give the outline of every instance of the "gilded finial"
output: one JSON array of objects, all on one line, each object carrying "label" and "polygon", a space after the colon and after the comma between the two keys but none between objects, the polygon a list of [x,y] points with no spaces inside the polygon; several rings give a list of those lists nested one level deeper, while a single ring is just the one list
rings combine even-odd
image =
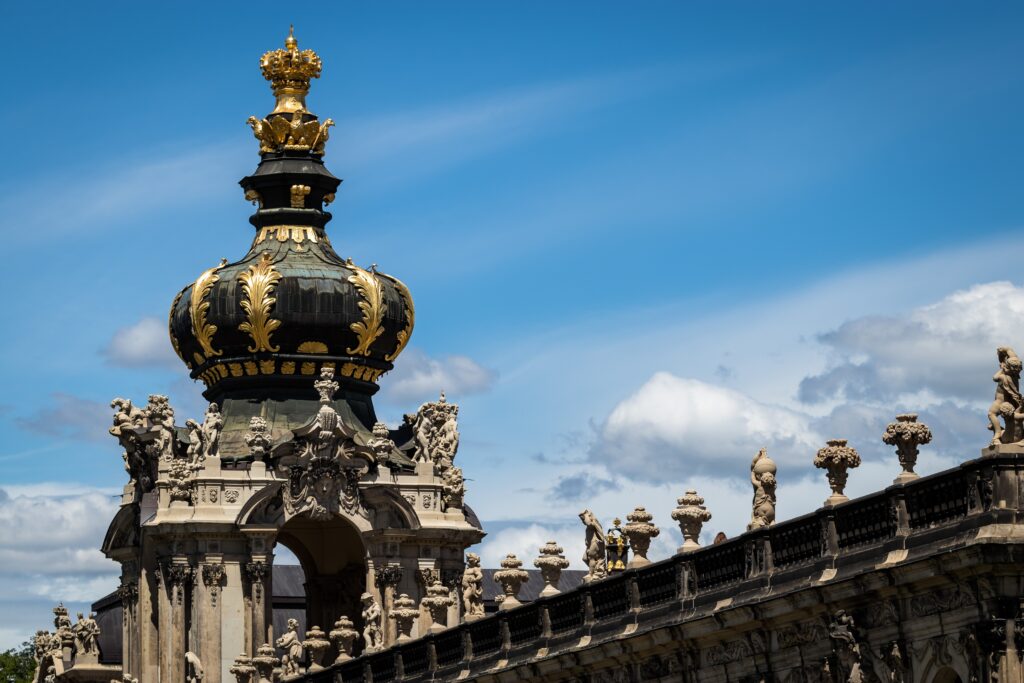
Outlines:
[{"label": "gilded finial", "polygon": [[318,121],[316,115],[306,109],[305,97],[308,93],[311,79],[319,77],[322,69],[321,58],[312,50],[299,50],[292,25],[283,48],[266,52],[262,57],[260,63],[262,74],[271,84],[276,100],[276,107],[268,116],[262,119],[252,116],[247,120],[260,144],[260,153],[279,152],[283,150],[308,150],[313,154],[322,155],[329,135],[329,128],[335,124],[331,119],[325,119],[323,123]]}]

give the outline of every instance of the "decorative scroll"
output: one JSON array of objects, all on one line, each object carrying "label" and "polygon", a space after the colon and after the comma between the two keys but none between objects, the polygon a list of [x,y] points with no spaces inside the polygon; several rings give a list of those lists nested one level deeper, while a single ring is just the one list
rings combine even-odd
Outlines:
[{"label": "decorative scroll", "polygon": [[382,275],[392,281],[395,285],[405,306],[406,325],[402,330],[397,333],[397,337],[398,343],[394,352],[385,356],[385,360],[392,362],[399,356],[409,342],[414,327],[415,319],[415,314],[414,303],[409,289],[403,282],[392,276],[381,273]]},{"label": "decorative scroll", "polygon": [[222,351],[215,350],[212,345],[212,339],[218,327],[206,321],[206,314],[210,306],[208,295],[214,284],[220,279],[216,272],[224,265],[223,263],[203,272],[192,286],[190,305],[190,315],[194,334],[207,358],[222,355]]},{"label": "decorative scroll", "polygon": [[355,348],[347,348],[346,353],[365,356],[370,356],[370,348],[373,343],[384,331],[382,326],[383,316],[383,299],[381,287],[373,273],[363,270],[350,262],[345,265],[354,271],[348,279],[358,290],[362,298],[358,305],[363,315],[363,320],[350,324],[350,329],[357,335],[358,343]]},{"label": "decorative scroll", "polygon": [[241,305],[247,316],[247,321],[240,324],[238,329],[249,334],[253,341],[253,345],[248,347],[249,352],[254,353],[266,351],[277,352],[280,347],[271,345],[270,335],[281,326],[281,321],[270,318],[271,307],[277,302],[272,293],[282,275],[273,268],[272,258],[268,253],[264,253],[258,262],[239,275],[239,280],[242,284],[244,298]]}]

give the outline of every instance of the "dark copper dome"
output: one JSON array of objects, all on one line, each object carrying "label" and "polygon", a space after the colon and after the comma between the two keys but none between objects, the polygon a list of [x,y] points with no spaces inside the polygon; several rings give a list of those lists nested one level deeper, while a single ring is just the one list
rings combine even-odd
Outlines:
[{"label": "dark copper dome", "polygon": [[359,266],[337,254],[324,229],[332,215],[323,208],[332,201],[340,182],[321,162],[331,120],[322,123],[304,107],[309,78],[319,76],[319,57],[309,50],[299,52],[293,40],[285,49],[266,53],[261,64],[278,97],[277,108],[263,120],[249,119],[261,147],[261,161],[255,173],[240,181],[246,197],[260,206],[250,220],[256,231],[250,250],[240,261],[212,266],[179,293],[171,306],[169,326],[172,345],[195,377],[207,384],[206,397],[215,401],[232,398],[256,401],[265,396],[307,398],[322,366],[333,367],[345,393],[367,396],[377,391],[376,380],[389,369],[410,338],[415,312],[409,290],[396,278]]}]

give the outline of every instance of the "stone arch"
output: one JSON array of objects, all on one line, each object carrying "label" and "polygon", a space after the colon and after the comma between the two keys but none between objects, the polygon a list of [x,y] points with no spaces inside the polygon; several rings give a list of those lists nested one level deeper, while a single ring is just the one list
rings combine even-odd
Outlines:
[{"label": "stone arch", "polygon": [[101,546],[101,551],[108,556],[120,549],[137,547],[139,543],[139,509],[137,505],[133,504],[121,508],[115,515],[108,528]]},{"label": "stone arch", "polygon": [[376,517],[375,524],[378,528],[395,528],[415,530],[421,528],[419,518],[412,504],[395,490],[389,487],[379,486],[370,486],[362,490],[364,499],[368,507],[373,509]]},{"label": "stone arch", "polygon": [[[301,513],[293,517],[288,515],[283,505],[282,496],[284,482],[277,482],[266,486],[248,499],[234,521],[241,527],[250,527],[255,526],[281,529],[290,519],[303,516]],[[367,519],[358,515],[352,515],[340,510],[335,516],[344,519],[355,527],[361,533],[371,532],[373,528]]]},{"label": "stone arch", "polygon": [[959,675],[953,668],[947,666],[939,670],[931,679],[931,683],[963,683],[963,679]]}]

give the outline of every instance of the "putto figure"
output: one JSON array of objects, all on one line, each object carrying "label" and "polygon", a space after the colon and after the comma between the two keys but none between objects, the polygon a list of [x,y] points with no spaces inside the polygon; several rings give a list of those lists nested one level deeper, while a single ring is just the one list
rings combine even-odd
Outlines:
[{"label": "putto figure", "polygon": [[288,627],[288,631],[280,638],[276,641],[275,645],[284,651],[281,661],[285,676],[296,675],[300,674],[299,667],[299,661],[301,660],[303,648],[297,631],[298,623],[296,619],[289,619],[287,623]]},{"label": "putto figure", "polygon": [[996,352],[999,363],[999,370],[993,377],[996,387],[994,399],[988,412],[989,430],[993,432],[992,446],[1022,441],[1021,425],[1024,420],[1024,412],[1019,384],[1022,367],[1022,361],[1011,347],[999,347]]},{"label": "putto figure", "polygon": [[606,538],[601,524],[589,509],[585,509],[578,515],[586,529],[585,543],[586,547],[585,553],[582,559],[588,566],[588,574],[582,579],[585,583],[604,578],[606,574]]},{"label": "putto figure", "polygon": [[752,461],[750,467],[753,490],[752,518],[746,529],[751,530],[766,527],[774,524],[776,503],[776,482],[775,475],[777,471],[776,464],[768,457],[766,448],[761,448]]},{"label": "putto figure", "polygon": [[364,622],[363,638],[364,642],[364,653],[371,653],[380,650],[383,645],[383,633],[381,625],[382,613],[380,606],[371,594],[364,592],[361,597],[362,609],[362,618]]},{"label": "putto figure", "polygon": [[481,561],[479,555],[472,553],[466,553],[466,567],[464,571],[461,584],[464,610],[466,621],[474,620],[484,616],[483,595],[483,573],[480,567]]},{"label": "putto figure", "polygon": [[223,419],[217,403],[210,403],[204,417],[201,429],[204,443],[204,456],[213,456],[218,454],[219,438],[223,425]]}]

